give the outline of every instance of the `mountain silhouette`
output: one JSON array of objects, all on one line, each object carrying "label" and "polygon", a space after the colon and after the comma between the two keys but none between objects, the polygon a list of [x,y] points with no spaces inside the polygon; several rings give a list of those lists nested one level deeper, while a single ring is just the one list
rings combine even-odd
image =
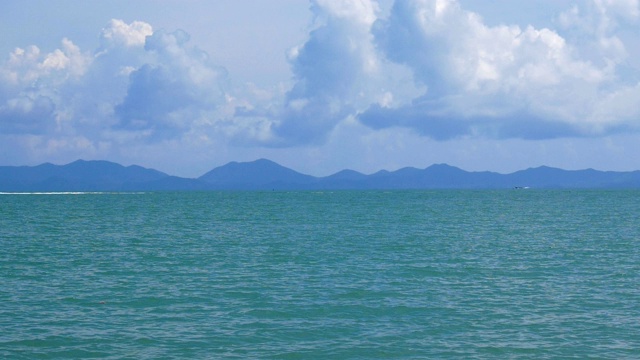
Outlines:
[{"label": "mountain silhouette", "polygon": [[279,189],[288,188],[300,189],[301,188],[310,188],[313,184],[317,182],[317,178],[309,175],[302,174],[266,159],[260,159],[255,161],[242,163],[236,162],[231,162],[223,166],[213,169],[197,179],[210,184],[213,188],[230,189],[262,189],[275,188]]},{"label": "mountain silhouette", "polygon": [[55,165],[47,163],[32,167],[24,166],[15,167],[7,166],[0,167],[0,191],[108,191],[135,190],[145,188],[140,184],[151,183],[170,176],[154,169],[148,169],[135,165],[125,167],[116,163],[105,161],[92,161],[78,160],[66,165]]},{"label": "mountain silhouette", "polygon": [[570,171],[544,166],[503,174],[492,172],[470,172],[445,164],[436,164],[423,169],[408,167],[393,171],[382,170],[369,175],[346,169],[325,177],[319,177],[303,174],[266,159],[261,159],[249,162],[232,162],[214,169],[197,178],[183,178],[135,165],[125,167],[114,162],[96,160],[92,161],[79,160],[65,165],[42,164],[37,166],[0,166],[0,192],[96,191],[184,191],[239,190],[370,189],[494,189],[527,188],[640,188],[640,171],[624,172],[600,171],[591,169]]}]

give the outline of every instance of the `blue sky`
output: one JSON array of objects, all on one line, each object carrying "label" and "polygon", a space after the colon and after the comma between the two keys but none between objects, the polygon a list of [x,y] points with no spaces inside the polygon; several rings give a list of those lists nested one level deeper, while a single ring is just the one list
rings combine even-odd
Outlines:
[{"label": "blue sky", "polygon": [[145,166],[181,176],[197,176],[227,162],[268,158],[306,174],[327,175],[348,167],[365,173],[408,166],[423,168],[435,163],[447,163],[468,170],[490,170],[504,173],[542,165],[571,169],[640,170],[640,0],[521,1],[441,0],[315,0],[239,0],[35,1],[0,1],[0,165],[33,165],[45,162],[63,164],[78,159],[102,159]]}]

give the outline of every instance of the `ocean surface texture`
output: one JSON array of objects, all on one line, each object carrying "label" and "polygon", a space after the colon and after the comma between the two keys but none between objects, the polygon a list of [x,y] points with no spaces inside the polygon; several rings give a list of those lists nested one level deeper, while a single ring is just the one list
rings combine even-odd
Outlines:
[{"label": "ocean surface texture", "polygon": [[291,359],[453,358],[476,359],[640,358],[640,191],[533,190],[405,191],[134,193],[0,195],[0,359],[181,359],[258,358]]}]

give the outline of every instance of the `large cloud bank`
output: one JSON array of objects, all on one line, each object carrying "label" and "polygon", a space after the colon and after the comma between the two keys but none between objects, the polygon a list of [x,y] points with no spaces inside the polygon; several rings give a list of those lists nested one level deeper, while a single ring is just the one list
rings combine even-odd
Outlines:
[{"label": "large cloud bank", "polygon": [[[463,135],[480,135],[501,138],[549,138],[561,136],[588,136],[637,127],[638,108],[631,99],[640,95],[636,68],[635,82],[623,83],[617,71],[627,58],[625,43],[614,35],[620,16],[636,23],[638,18],[638,1],[597,1],[585,11],[575,7],[560,16],[569,34],[575,25],[584,27],[580,33],[591,36],[588,44],[572,44],[558,33],[549,29],[521,28],[517,26],[486,27],[478,15],[465,11],[453,0],[401,1],[395,3],[389,18],[377,21],[372,29],[378,49],[391,61],[405,65],[412,70],[415,80],[428,88],[423,96],[413,99],[410,104],[397,107],[374,105],[360,115],[360,120],[373,127],[408,126],[434,138],[443,139]],[[579,46],[589,47],[589,54],[581,54]]]},{"label": "large cloud bank", "polygon": [[246,146],[285,147],[324,143],[341,123],[357,123],[374,130],[402,127],[439,141],[462,137],[543,139],[598,136],[625,131],[637,131],[640,124],[640,64],[631,60],[630,49],[638,44],[635,34],[640,33],[640,5],[638,0],[587,0],[557,15],[557,29],[485,24],[480,15],[466,10],[455,0],[401,0],[384,12],[374,0],[341,1],[314,0],[311,6],[315,21],[306,41],[287,51],[293,78],[281,92],[241,84],[231,85],[233,76],[190,41],[185,31],[154,30],[150,23],[113,20],[102,29],[98,48],[89,51],[80,49],[71,39],[63,39],[59,49],[45,53],[35,46],[15,49],[0,66],[0,135],[5,147],[19,147],[33,154],[106,154],[133,144],[172,144],[176,146],[202,148],[218,142]]}]

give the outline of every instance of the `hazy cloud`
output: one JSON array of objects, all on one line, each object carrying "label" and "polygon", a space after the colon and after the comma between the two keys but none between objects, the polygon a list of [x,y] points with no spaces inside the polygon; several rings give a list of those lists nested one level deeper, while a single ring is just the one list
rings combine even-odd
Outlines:
[{"label": "hazy cloud", "polygon": [[37,95],[33,98],[25,96],[9,99],[4,105],[0,106],[0,128],[3,134],[43,134],[51,131],[55,129],[55,106],[52,100],[46,97]]}]

